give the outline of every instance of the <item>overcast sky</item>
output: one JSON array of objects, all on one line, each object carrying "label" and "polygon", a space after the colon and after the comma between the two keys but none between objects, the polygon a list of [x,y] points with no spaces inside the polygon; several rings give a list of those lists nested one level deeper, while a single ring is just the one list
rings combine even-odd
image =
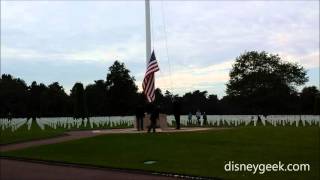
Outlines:
[{"label": "overcast sky", "polygon": [[[156,74],[156,86],[162,89],[181,94],[198,89],[203,90],[216,94],[221,98],[225,93],[225,84],[229,78],[228,74],[236,57],[245,52],[253,50],[262,51],[278,54],[286,61],[298,62],[308,70],[309,81],[306,85],[315,85],[319,87],[319,1],[223,1],[151,1],[152,45],[160,65],[161,71]],[[23,79],[29,84],[34,80],[48,84],[57,81],[64,86],[68,93],[75,82],[79,81],[87,85],[98,79],[105,79],[108,67],[116,60],[124,62],[135,78],[139,89],[145,70],[145,28],[144,1],[56,1],[52,2],[28,1],[1,1],[1,73],[8,73]]]}]

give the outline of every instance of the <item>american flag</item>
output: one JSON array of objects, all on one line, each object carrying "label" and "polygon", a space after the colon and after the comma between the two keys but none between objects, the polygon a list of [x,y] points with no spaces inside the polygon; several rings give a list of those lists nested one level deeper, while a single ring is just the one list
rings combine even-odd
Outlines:
[{"label": "american flag", "polygon": [[153,51],[150,59],[148,63],[146,71],[143,82],[142,87],[143,87],[143,91],[147,98],[148,102],[153,102],[155,99],[155,92],[154,94],[155,88],[155,82],[154,73],[158,71],[159,71],[159,67],[155,56],[154,51]]}]

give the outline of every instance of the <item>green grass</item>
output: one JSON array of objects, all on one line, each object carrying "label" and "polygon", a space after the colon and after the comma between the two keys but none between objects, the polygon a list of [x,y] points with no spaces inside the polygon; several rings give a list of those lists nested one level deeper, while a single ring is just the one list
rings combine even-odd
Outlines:
[{"label": "green grass", "polygon": [[[319,179],[319,128],[315,127],[300,128],[286,127],[248,127],[244,128],[236,128],[227,130],[200,132],[145,134],[113,134],[50,145],[46,145],[32,148],[4,153],[1,155],[28,158],[95,165],[110,167],[148,170],[162,172],[171,172],[192,175],[215,177],[226,179],[313,179]],[[309,163],[311,167],[311,172],[267,172],[261,175],[244,172],[224,172],[224,166],[228,161],[232,161],[240,163],[269,163],[273,164],[279,161],[286,163]],[[158,162],[151,165],[142,164],[147,160],[154,160]]]},{"label": "green grass", "polygon": [[76,123],[67,125],[61,122],[49,124],[44,125],[44,129],[40,128],[36,121],[29,120],[32,121],[30,129],[28,129],[28,124],[26,123],[20,126],[17,130],[13,130],[11,126],[7,126],[2,128],[0,124],[0,145],[5,144],[15,143],[29,141],[33,140],[49,138],[63,135],[65,132],[70,131],[92,130],[97,129],[107,129],[128,128],[132,128],[134,125],[127,121],[111,122],[107,121],[99,124],[95,123],[94,122],[92,127],[90,126],[90,122],[85,123],[82,121],[78,127]]},{"label": "green grass", "polygon": [[41,130],[39,126],[35,123],[37,122],[32,122],[31,125],[30,129],[28,129],[28,125],[24,124],[16,130],[14,132],[10,127],[0,131],[0,144],[5,144],[21,142],[33,140],[49,138],[59,136],[64,134],[65,130],[61,129],[54,129],[47,126],[46,126],[44,130]]}]

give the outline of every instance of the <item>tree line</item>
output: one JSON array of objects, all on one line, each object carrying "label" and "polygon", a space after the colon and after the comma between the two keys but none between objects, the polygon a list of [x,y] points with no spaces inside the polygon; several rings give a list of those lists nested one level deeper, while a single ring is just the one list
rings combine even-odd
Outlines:
[{"label": "tree line", "polygon": [[[214,94],[210,94],[206,91],[197,90],[180,95],[174,94],[167,90],[163,91],[159,88],[155,90],[156,98],[154,104],[158,105],[163,113],[172,114],[173,102],[180,102],[182,114],[194,113],[197,109],[208,114],[261,114],[265,115],[274,114],[320,114],[320,94],[319,90],[316,86],[304,87],[299,93],[296,87],[304,84],[309,80],[303,67],[297,64],[282,61],[279,56],[263,52],[250,51],[244,53],[237,57],[230,72],[230,79],[227,84],[226,95],[220,99]],[[97,80],[93,83],[85,86],[80,82],[75,83],[68,95],[62,86],[57,82],[47,85],[33,81],[29,86],[21,78],[16,78],[9,74],[2,74],[0,81],[0,117],[25,117],[29,118],[44,117],[56,117],[71,116],[75,118],[83,118],[95,116],[132,115],[135,113],[136,107],[140,105],[145,106],[148,104],[142,92],[138,92],[134,77],[130,75],[130,71],[126,68],[125,64],[116,60],[108,69],[105,80]]]}]

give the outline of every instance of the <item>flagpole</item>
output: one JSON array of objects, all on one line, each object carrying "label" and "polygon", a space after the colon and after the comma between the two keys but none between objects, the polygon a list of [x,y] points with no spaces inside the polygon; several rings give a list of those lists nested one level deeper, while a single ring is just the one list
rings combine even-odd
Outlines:
[{"label": "flagpole", "polygon": [[150,22],[150,4],[149,0],[145,0],[145,12],[146,28],[146,67],[148,64],[149,60],[151,56],[151,39]]}]

